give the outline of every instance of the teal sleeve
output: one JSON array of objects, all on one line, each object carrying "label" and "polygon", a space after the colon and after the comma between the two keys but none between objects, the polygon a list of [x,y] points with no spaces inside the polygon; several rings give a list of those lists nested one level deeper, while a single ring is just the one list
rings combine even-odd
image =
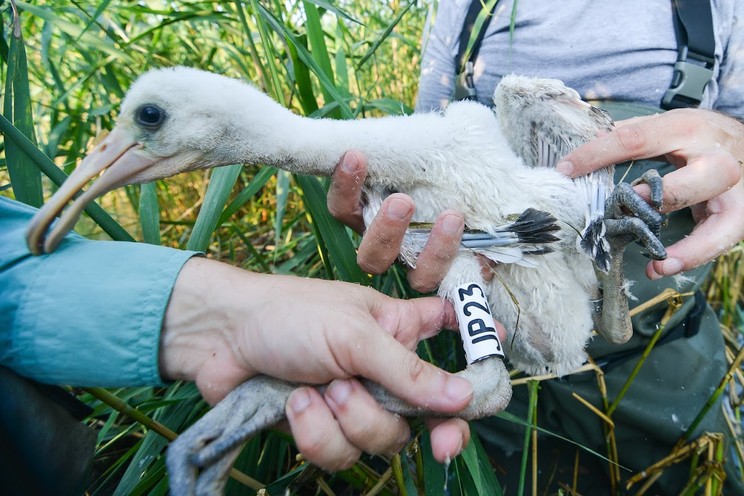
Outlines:
[{"label": "teal sleeve", "polygon": [[139,243],[91,241],[69,233],[53,254],[32,256],[25,244],[25,229],[35,209],[0,196],[0,364],[40,382],[84,386],[129,386],[162,384],[158,369],[159,339],[162,321],[172,290],[182,265],[196,253]]}]

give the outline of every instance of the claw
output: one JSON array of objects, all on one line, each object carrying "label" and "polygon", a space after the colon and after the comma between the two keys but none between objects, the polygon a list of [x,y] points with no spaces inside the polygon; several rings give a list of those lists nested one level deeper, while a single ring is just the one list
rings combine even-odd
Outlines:
[{"label": "claw", "polygon": [[630,242],[635,240],[639,242],[644,248],[649,257],[658,260],[662,260],[666,258],[666,249],[657,236],[647,224],[640,219],[635,217],[628,217],[619,219],[606,219],[608,237],[612,240],[610,244],[617,244],[623,247]]},{"label": "claw", "polygon": [[658,211],[661,207],[663,200],[663,189],[662,179],[656,170],[650,169],[643,173],[633,184],[637,184],[641,182],[648,184],[651,190],[651,206],[633,189],[631,184],[623,183],[617,184],[605,205],[605,222],[607,226],[607,233],[614,247],[613,251],[617,251],[632,241],[638,241],[645,249],[649,257],[658,260],[666,259],[666,251],[659,238],[663,217]]},{"label": "claw", "polygon": [[644,183],[648,185],[651,191],[651,202],[657,211],[661,209],[663,201],[663,179],[655,169],[649,169],[631,183],[631,187],[639,184]]}]

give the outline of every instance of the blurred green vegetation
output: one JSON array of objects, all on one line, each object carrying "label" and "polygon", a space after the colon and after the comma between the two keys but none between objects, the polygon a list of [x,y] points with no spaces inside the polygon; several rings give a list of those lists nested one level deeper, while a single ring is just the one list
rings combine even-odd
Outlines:
[{"label": "blurred green vegetation", "polygon": [[[64,177],[51,164],[68,174],[100,135],[112,127],[120,101],[132,81],[148,68],[177,65],[193,66],[253,82],[279,102],[303,115],[351,118],[410,112],[416,95],[422,37],[437,2],[419,1],[236,0],[232,1],[98,0],[17,2],[18,19],[8,1],[0,2],[3,97],[3,116],[30,140],[34,153],[22,150],[6,129],[0,161],[0,186],[5,194],[38,206]],[[355,281],[401,297],[416,296],[406,285],[404,273],[397,266],[382,277],[365,275],[355,264],[356,235],[330,217],[325,208],[326,181],[310,177],[296,177],[271,169],[231,166],[211,171],[194,172],[151,184],[128,187],[106,194],[100,201],[103,211],[81,219],[75,230],[90,238],[134,239],[167,246],[203,250],[210,257],[256,271]],[[250,441],[235,467],[267,487],[268,494],[281,494],[288,485],[300,494],[501,494],[490,462],[477,439],[446,469],[432,460],[425,429],[416,423],[417,436],[402,453],[391,458],[365,456],[354,468],[330,476],[298,460],[290,438],[279,432],[265,432]],[[98,429],[96,473],[88,494],[167,494],[167,480],[163,463],[166,440],[149,427],[122,414],[86,391],[78,396],[97,409],[88,422]],[[166,388],[130,388],[111,391],[130,405],[174,431],[180,432],[207,410],[192,384],[175,384]],[[733,360],[742,323],[741,286],[744,276],[741,246],[720,262],[708,298],[721,308]],[[448,368],[463,367],[456,335],[445,334],[420,346],[419,353]],[[242,494],[253,491],[232,480],[227,491]],[[525,456],[524,478],[532,475]]]}]

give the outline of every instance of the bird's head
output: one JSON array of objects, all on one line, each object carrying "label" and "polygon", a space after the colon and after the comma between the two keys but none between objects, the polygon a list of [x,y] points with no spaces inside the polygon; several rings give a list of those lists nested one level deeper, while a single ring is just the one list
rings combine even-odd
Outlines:
[{"label": "bird's head", "polygon": [[[233,163],[234,152],[228,144],[236,139],[235,123],[241,123],[242,129],[246,128],[244,108],[235,100],[246,96],[246,91],[258,95],[258,105],[264,105],[266,98],[255,89],[237,80],[194,69],[179,67],[151,71],[139,77],[127,93],[114,129],[92,150],[32,220],[27,231],[27,243],[33,254],[50,253],[76,222],[86,205],[104,193],[123,185],[141,183],[174,175],[181,172]],[[92,179],[92,185],[70,205],[48,235],[49,226],[68,204]],[[253,110],[260,116],[261,108]]]},{"label": "bird's head", "polygon": [[533,108],[540,108],[544,113],[546,105],[536,106],[540,102],[555,102],[562,105],[568,103],[582,107],[589,107],[586,103],[582,101],[578,92],[567,86],[561,80],[538,78],[511,74],[503,77],[496,89],[493,96],[494,104],[498,112],[511,115],[518,115]]},{"label": "bird's head", "polygon": [[507,75],[502,78],[494,93],[494,105],[501,129],[514,151],[522,157],[532,157],[529,163],[536,164],[539,151],[536,147],[540,133],[548,133],[559,141],[571,142],[574,147],[596,135],[598,127],[610,128],[612,121],[609,115],[582,100],[578,92],[556,79],[545,79],[514,75]]}]

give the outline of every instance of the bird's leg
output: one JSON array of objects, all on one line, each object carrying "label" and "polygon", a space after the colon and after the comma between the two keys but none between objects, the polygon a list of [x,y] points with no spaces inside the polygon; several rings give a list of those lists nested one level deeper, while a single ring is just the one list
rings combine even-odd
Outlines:
[{"label": "bird's leg", "polygon": [[[456,310],[468,362],[467,368],[456,375],[466,378],[473,386],[473,398],[467,407],[455,415],[460,418],[471,420],[494,415],[504,410],[511,399],[512,390],[508,372],[503,361],[504,356],[484,289],[486,285],[482,280],[480,263],[475,255],[462,252],[455,261],[440,285],[439,294],[452,302]],[[392,412],[405,416],[443,416],[424,407],[412,406],[393,396],[379,385],[367,382],[366,387],[383,407]]]},{"label": "bird's leg", "polygon": [[480,259],[473,253],[460,253],[451,266],[440,285],[439,294],[452,302],[455,309],[468,364],[467,368],[459,373],[470,381],[474,388],[474,396],[466,410],[457,415],[468,420],[492,415],[505,409],[511,397],[511,385],[508,373],[503,362],[504,354],[489,305],[488,295],[485,291],[486,285],[482,276]]},{"label": "bird's leg", "polygon": [[613,253],[610,262],[610,267],[607,273],[598,273],[601,284],[600,294],[595,302],[595,316],[597,331],[608,341],[613,344],[625,343],[632,335],[632,325],[629,312],[627,289],[624,278],[623,262],[624,246]]},{"label": "bird's leg", "polygon": [[[508,372],[503,361],[504,356],[484,289],[486,285],[482,279],[480,262],[474,254],[460,253],[440,285],[439,295],[452,301],[455,308],[468,362],[467,368],[456,374],[465,378],[473,385],[473,398],[467,407],[455,415],[460,418],[471,420],[494,415],[504,410],[511,399],[512,390]],[[442,414],[430,411],[425,407],[412,406],[393,396],[379,385],[367,382],[366,387],[383,407],[392,412],[405,416],[442,416]]]},{"label": "bird's leg", "polygon": [[[286,401],[297,385],[264,376],[257,376],[243,383],[176,439],[168,449],[167,462],[172,494],[176,496],[184,495],[221,494],[230,469],[242,446],[250,437],[284,418]],[[500,356],[486,351],[486,356],[470,355],[468,368],[456,374],[469,380],[474,388],[473,399],[464,410],[452,415],[469,420],[493,415],[505,409],[511,397],[511,386],[506,368]],[[495,325],[489,324],[486,314],[491,315],[482,288],[479,263],[472,256],[477,282],[464,285],[450,279],[451,289],[447,293],[451,299],[459,299],[465,326],[471,340],[478,346],[485,342],[492,342],[491,333],[496,334]],[[403,416],[443,416],[437,412],[432,412],[425,406],[413,406],[394,396],[378,384],[364,380],[364,385],[385,409]],[[325,386],[317,389],[323,391]]]},{"label": "bird's leg", "polygon": [[[222,494],[229,472],[243,445],[248,439],[262,430],[270,427],[284,418],[286,401],[297,385],[264,376],[257,376],[242,384],[170,444],[167,455],[167,462],[171,493],[175,496],[207,495]],[[511,396],[511,387],[507,371],[501,359],[492,357],[472,364],[456,375],[469,379],[474,389],[473,398],[467,408],[454,415],[469,420],[494,415],[506,408]],[[390,412],[409,417],[422,416],[443,416],[424,407],[410,405],[394,396],[378,384],[363,380],[364,385],[381,405]],[[325,386],[318,388],[323,391]]]},{"label": "bird's leg", "polygon": [[[467,407],[463,410],[450,416],[471,420],[492,416],[504,410],[511,399],[511,385],[507,371],[502,359],[497,357],[489,357],[469,365],[463,370],[455,374],[470,381],[473,386],[473,398]],[[432,417],[443,417],[448,415],[430,411],[425,407],[419,407],[411,405],[394,396],[378,384],[366,381],[364,385],[378,402],[388,411],[407,417],[427,416]]]},{"label": "bird's leg", "polygon": [[658,211],[662,204],[662,179],[655,170],[648,170],[634,183],[643,182],[647,183],[651,189],[651,205],[645,202],[628,183],[621,183],[616,186],[606,203],[605,214],[606,236],[610,245],[611,261],[608,273],[599,273],[602,294],[598,297],[595,308],[598,331],[611,343],[618,344],[626,342],[632,335],[632,324],[629,316],[627,286],[624,278],[623,261],[624,249],[629,242],[637,241],[643,245],[650,257],[656,259],[666,259],[666,250],[658,237],[662,219]]},{"label": "bird's leg", "polygon": [[187,495],[205,495],[222,494],[228,473],[244,442],[256,433],[275,424],[284,417],[286,399],[297,386],[286,382],[265,376],[257,376],[240,385],[171,443],[168,449],[167,460],[171,493],[176,496]]}]

